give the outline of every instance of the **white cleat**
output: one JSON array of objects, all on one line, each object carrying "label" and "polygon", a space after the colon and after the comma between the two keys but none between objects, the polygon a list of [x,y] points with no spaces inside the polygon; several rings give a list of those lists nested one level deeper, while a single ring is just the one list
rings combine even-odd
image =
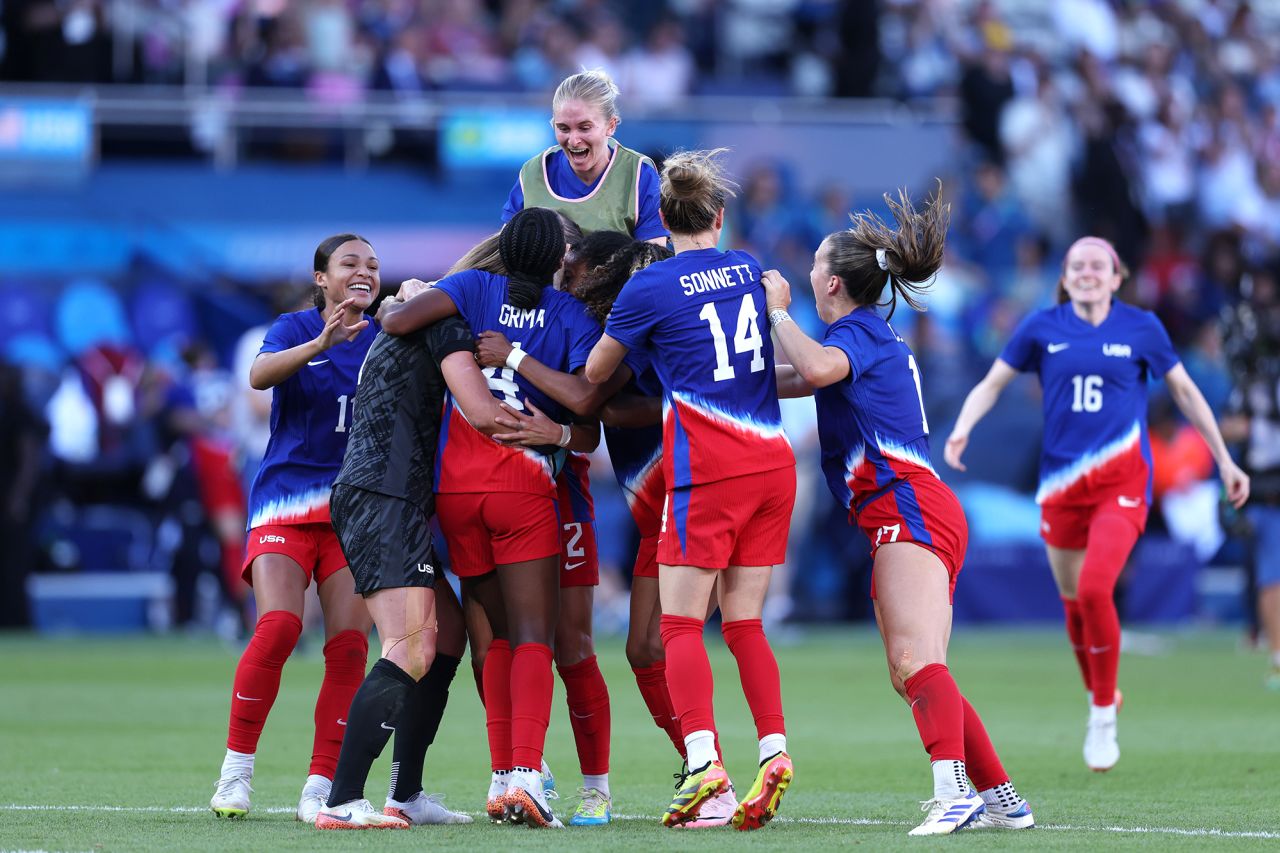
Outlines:
[{"label": "white cleat", "polygon": [[540,773],[543,791],[547,793],[556,791],[556,781],[552,771],[544,758],[541,763]]},{"label": "white cleat", "polygon": [[491,782],[487,797],[486,812],[490,820],[495,824],[504,822],[506,818],[506,796],[510,772],[504,773],[493,772],[491,776]]},{"label": "white cleat", "polygon": [[308,776],[307,780],[302,790],[296,814],[296,819],[302,822],[314,824],[321,809],[325,808],[332,786],[332,781],[326,777],[314,774]]},{"label": "white cleat", "polygon": [[1114,707],[1112,706],[1110,716],[1093,711],[1087,728],[1083,749],[1083,755],[1086,765],[1095,772],[1106,772],[1116,765],[1120,756]]},{"label": "white cleat", "polygon": [[949,834],[967,825],[986,810],[981,796],[971,791],[969,795],[952,799],[933,799],[922,802],[922,810],[929,814],[920,825],[909,831],[909,836],[920,836]]},{"label": "white cleat", "polygon": [[211,809],[217,817],[235,819],[245,817],[250,810],[250,795],[253,790],[250,785],[250,775],[234,775],[221,777],[215,784],[215,793],[210,802]]},{"label": "white cleat", "polygon": [[427,795],[423,792],[418,792],[407,801],[401,802],[388,797],[384,805],[383,814],[398,817],[412,825],[420,826],[425,825],[467,824],[473,823],[473,818],[466,814],[449,810],[442,802],[443,795],[437,794]]},{"label": "white cleat", "polygon": [[324,830],[404,829],[409,829],[409,823],[398,817],[384,814],[374,809],[368,800],[363,799],[350,801],[333,807],[327,806],[321,809],[315,821],[316,828]]},{"label": "white cleat", "polygon": [[542,784],[541,774],[536,772],[513,772],[505,797],[506,816],[508,821],[515,824],[523,824],[531,828],[564,828],[563,823],[552,813],[548,800],[557,796],[554,791],[544,791]]},{"label": "white cleat", "polygon": [[976,816],[970,824],[971,829],[1026,829],[1035,827],[1034,817],[1030,805],[1025,800],[1010,810],[994,804],[987,803],[984,811]]},{"label": "white cleat", "polygon": [[697,817],[693,820],[676,824],[671,828],[678,829],[695,829],[723,827],[729,825],[733,816],[739,805],[732,783],[724,791],[704,801],[699,808]]}]

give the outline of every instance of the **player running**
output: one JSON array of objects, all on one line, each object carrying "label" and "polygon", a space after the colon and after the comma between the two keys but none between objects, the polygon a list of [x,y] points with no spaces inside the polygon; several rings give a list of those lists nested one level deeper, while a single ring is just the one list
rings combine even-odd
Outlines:
[{"label": "player running", "polygon": [[1070,247],[1064,259],[1056,307],[1036,312],[1024,320],[982,381],[968,394],[945,448],[945,460],[954,468],[965,470],[961,460],[971,432],[1018,372],[1036,372],[1043,387],[1044,430],[1037,501],[1041,506],[1041,534],[1065,610],[1067,632],[1089,695],[1090,711],[1083,751],[1085,764],[1094,771],[1107,771],[1118,762],[1117,717],[1119,702],[1116,686],[1121,636],[1114,596],[1116,582],[1146,522],[1151,496],[1151,458],[1147,429],[1147,380],[1163,376],[1175,403],[1209,445],[1231,504],[1238,508],[1249,498],[1249,478],[1231,459],[1209,406],[1176,355],[1165,329],[1153,314],[1113,299],[1129,273],[1110,243],[1098,237],[1082,237]]},{"label": "player running", "polygon": [[633,276],[615,302],[603,335],[587,363],[586,377],[593,383],[608,382],[631,349],[650,352],[664,391],[663,473],[667,491],[658,550],[661,625],[669,693],[680,718],[690,769],[662,820],[667,827],[696,821],[704,802],[728,790],[731,782],[716,752],[712,676],[702,636],[712,589],[720,577],[722,632],[739,665],[742,686],[758,729],[760,769],[754,784],[735,811],[731,822],[741,830],[757,829],[773,817],[794,772],[786,745],[778,667],[761,625],[761,612],[773,565],[783,561],[795,491],[794,456],[781,427],[771,341],[759,321],[765,303],[758,262],[743,252],[716,250],[724,223],[724,205],[732,190],[717,160],[720,151],[675,153],[663,166],[660,213],[672,234],[676,257],[652,265]]},{"label": "player running", "polygon": [[[553,464],[546,456],[530,449],[504,446],[475,430],[448,397],[437,465],[437,509],[455,571],[463,580],[465,594],[481,603],[496,636],[484,659],[484,692],[493,774],[489,799],[490,814],[539,827],[562,826],[546,803],[540,770],[552,695],[552,649],[557,619],[560,538]],[[572,370],[583,364],[600,330],[572,297],[547,287],[561,264],[565,249],[563,229],[554,211],[529,207],[508,221],[498,238],[501,258],[509,277],[473,270],[453,274],[403,304],[389,308],[383,321],[390,334],[406,334],[448,316],[461,315],[475,332],[500,328],[519,340],[517,348],[558,369]],[[513,409],[524,412],[532,401],[556,421],[567,420],[560,406],[519,379],[513,367],[488,372],[490,390]],[[599,430],[563,427],[557,445],[573,450],[591,450],[598,441]]]},{"label": "player running", "polygon": [[873,559],[872,596],[894,689],[908,702],[933,768],[934,796],[923,804],[928,815],[909,835],[948,834],[984,816],[983,825],[1022,829],[1035,825],[1031,809],[1013,788],[977,713],[960,692],[945,663],[952,618],[951,600],[967,547],[967,524],[958,500],[932,469],[919,370],[913,353],[876,308],[887,283],[894,307],[899,296],[913,309],[942,262],[950,207],[935,200],[918,213],[904,192],[896,202],[885,196],[897,222],[896,230],[869,212],[852,215],[853,227],[827,236],[816,251],[810,279],[820,317],[830,324],[821,343],[810,338],[789,318],[790,284],[774,269],[763,274],[771,327],[793,366],[778,370],[788,395],[814,393],[823,467],[831,492],[849,511],[849,520],[871,540]]},{"label": "player running", "polygon": [[314,252],[315,308],[280,316],[272,325],[253,364],[249,382],[258,390],[272,389],[271,434],[265,457],[250,490],[249,531],[243,577],[253,588],[259,619],[234,675],[226,755],[210,806],[217,817],[242,818],[250,811],[251,782],[259,737],[279,690],[282,669],[301,633],[304,595],[314,576],[325,621],[324,675],[316,705],[312,762],[297,810],[298,819],[312,823],[329,794],[351,700],[365,675],[370,617],[362,599],[355,595],[352,573],[330,523],[329,494],[347,445],[358,370],[379,328],[363,315],[379,289],[379,260],[367,240],[351,233],[326,238]]}]

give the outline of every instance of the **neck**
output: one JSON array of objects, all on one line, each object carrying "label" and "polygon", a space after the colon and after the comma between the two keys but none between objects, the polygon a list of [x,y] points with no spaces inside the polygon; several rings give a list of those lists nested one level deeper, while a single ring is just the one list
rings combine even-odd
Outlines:
[{"label": "neck", "polygon": [[1082,303],[1072,302],[1072,308],[1076,316],[1095,327],[1101,325],[1109,314],[1111,303],[1108,299],[1102,302]]},{"label": "neck", "polygon": [[719,241],[719,232],[708,231],[690,235],[672,234],[672,244],[676,254],[686,251],[712,248],[716,247]]},{"label": "neck", "polygon": [[[358,309],[351,307],[345,310],[347,324],[352,324],[359,321],[361,313]],[[327,303],[321,311],[322,319],[327,322],[332,316],[337,307],[337,303]]]}]

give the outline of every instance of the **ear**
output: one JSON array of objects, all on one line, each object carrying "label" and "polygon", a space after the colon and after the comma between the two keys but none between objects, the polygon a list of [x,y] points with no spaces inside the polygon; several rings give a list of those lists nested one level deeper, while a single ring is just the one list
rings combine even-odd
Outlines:
[{"label": "ear", "polygon": [[718,211],[712,227],[718,230],[723,229],[725,210],[722,206]]},{"label": "ear", "polygon": [[326,273],[322,271],[314,271],[313,274],[314,283],[318,286],[324,287],[322,283],[325,277]]},{"label": "ear", "polygon": [[829,277],[827,284],[827,292],[828,296],[834,296],[839,292],[842,286],[842,282],[839,276],[832,274]]},{"label": "ear", "polygon": [[606,126],[606,136],[613,136],[615,133],[620,122],[620,117],[615,115],[609,121]]},{"label": "ear", "polygon": [[659,215],[660,221],[663,227],[669,232],[671,230],[667,223],[664,215],[662,212],[661,207],[659,207]]}]

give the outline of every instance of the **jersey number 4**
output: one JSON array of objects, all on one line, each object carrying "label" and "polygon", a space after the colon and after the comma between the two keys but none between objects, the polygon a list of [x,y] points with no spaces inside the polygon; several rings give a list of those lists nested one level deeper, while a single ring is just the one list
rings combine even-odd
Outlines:
[{"label": "jersey number 4", "polygon": [[[757,322],[759,316],[752,294],[748,293],[742,299],[738,313],[734,338],[734,351],[738,354],[750,352],[753,356],[749,366],[752,373],[762,371],[766,365],[763,355],[764,341]],[[726,336],[714,303],[706,303],[698,316],[709,325],[716,356],[716,367],[713,372],[713,380],[717,382],[735,378],[735,370],[730,362]]]}]

